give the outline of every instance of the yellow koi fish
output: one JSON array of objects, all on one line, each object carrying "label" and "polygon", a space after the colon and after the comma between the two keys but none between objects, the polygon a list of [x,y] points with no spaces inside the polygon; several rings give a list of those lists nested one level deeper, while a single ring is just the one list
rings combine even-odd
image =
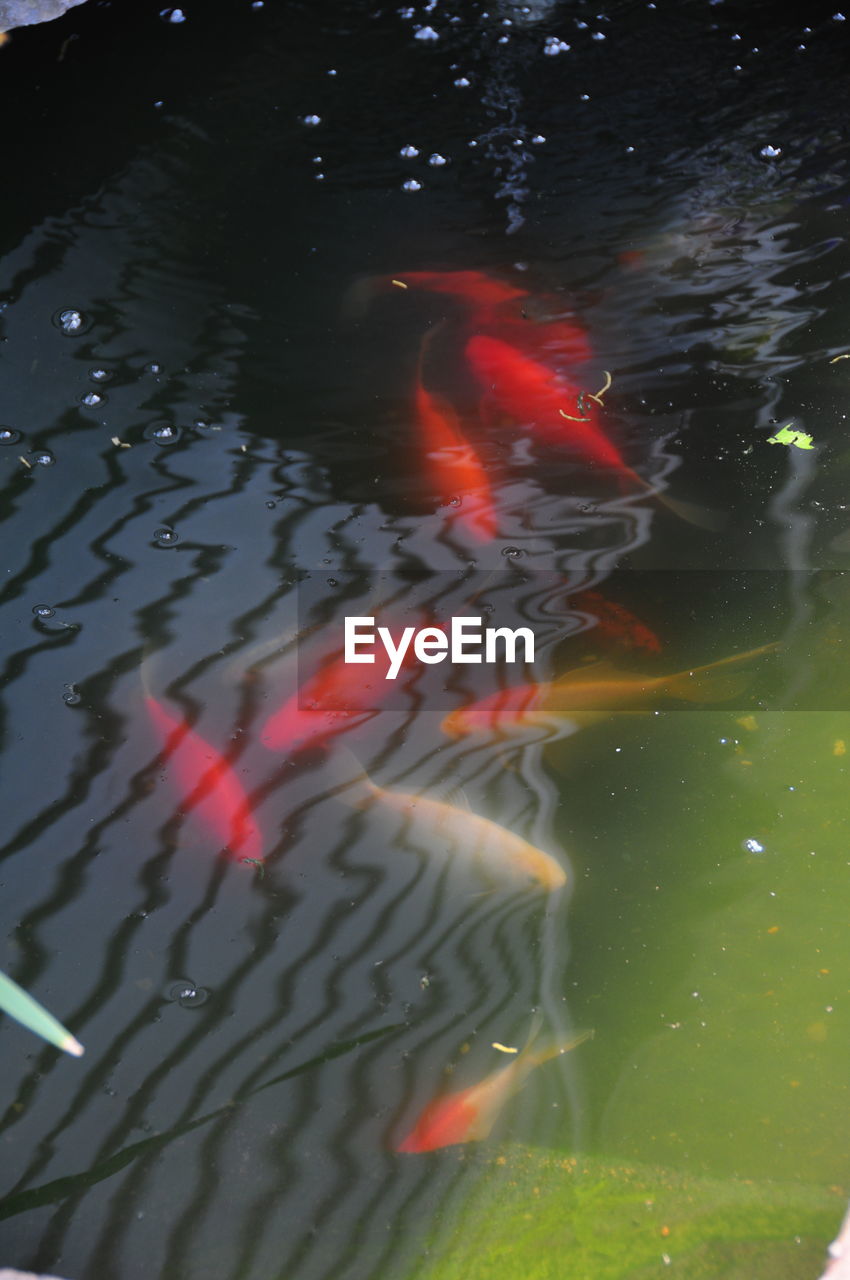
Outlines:
[{"label": "yellow koi fish", "polygon": [[619,671],[608,661],[573,670],[555,681],[524,685],[494,693],[468,706],[451,711],[442,722],[443,731],[453,737],[484,732],[509,732],[538,725],[550,725],[558,719],[574,719],[578,722],[590,722],[600,716],[626,710],[636,710],[644,702],[667,699],[706,703],[727,701],[739,695],[746,686],[746,676],[729,670],[777,649],[775,642],[703,666],[660,677]]},{"label": "yellow koi fish", "polygon": [[[415,821],[432,837],[449,846],[455,856],[477,860],[484,869],[509,882],[532,885],[550,892],[561,888],[567,882],[567,874],[559,862],[551,855],[531,844],[520,836],[471,810],[421,795],[382,788],[373,782],[361,770],[360,781],[375,802],[398,813],[409,822]],[[356,798],[354,802],[361,808],[363,804]]]}]

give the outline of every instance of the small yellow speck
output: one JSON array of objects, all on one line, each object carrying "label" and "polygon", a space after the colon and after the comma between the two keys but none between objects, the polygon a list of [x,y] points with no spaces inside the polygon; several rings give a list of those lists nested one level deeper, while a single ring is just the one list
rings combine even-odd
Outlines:
[{"label": "small yellow speck", "polygon": [[791,1088],[796,1088],[800,1087],[800,1081],[798,1080],[794,1080],[790,1081],[790,1083]]},{"label": "small yellow speck", "polygon": [[833,745],[832,754],[837,757],[842,756],[846,754],[846,744],[844,740],[838,738]]},{"label": "small yellow speck", "polygon": [[504,1166],[507,1164],[507,1160],[505,1156],[498,1156],[495,1161],[497,1165]]},{"label": "small yellow speck", "polygon": [[392,285],[406,290],[408,287],[408,285],[402,281],[397,279],[392,279],[391,281]]},{"label": "small yellow speck", "polygon": [[32,469],[32,464],[23,456],[19,454],[19,461],[29,469]]},{"label": "small yellow speck", "polygon": [[820,975],[826,975],[830,974],[831,970],[827,968],[822,968],[818,971]]},{"label": "small yellow speck", "polygon": [[830,363],[835,363],[838,361],[845,359],[850,359],[850,354],[841,354],[830,360]]},{"label": "small yellow speck", "polygon": [[515,1047],[506,1046],[499,1042],[493,1042],[491,1047],[503,1053],[512,1054],[516,1054],[519,1050]]},{"label": "small yellow speck", "polygon": [[736,723],[743,728],[751,732],[756,731],[758,727],[756,716],[751,715],[750,715],[737,719]]},{"label": "small yellow speck", "polygon": [[767,931],[768,934],[775,934],[779,932],[780,926],[775,925],[768,928]]}]

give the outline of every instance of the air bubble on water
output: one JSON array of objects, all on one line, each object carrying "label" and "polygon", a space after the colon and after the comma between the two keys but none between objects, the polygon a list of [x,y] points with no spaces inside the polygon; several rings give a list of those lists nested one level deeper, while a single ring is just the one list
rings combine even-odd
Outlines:
[{"label": "air bubble on water", "polygon": [[181,437],[182,433],[181,429],[167,422],[159,422],[149,425],[143,432],[144,438],[164,447],[174,445]]},{"label": "air bubble on water", "polygon": [[441,167],[447,164],[447,158],[439,153],[433,153],[428,160],[428,164],[433,167]]},{"label": "air bubble on water", "polygon": [[456,508],[461,505],[461,499],[457,496],[449,498],[448,505]]},{"label": "air bubble on water", "polygon": [[0,426],[0,445],[12,445],[18,442],[21,438],[21,432],[15,429],[5,426]]},{"label": "air bubble on water", "polygon": [[86,318],[82,312],[73,308],[65,308],[56,313],[53,321],[64,335],[73,336],[83,332],[86,326]]},{"label": "air bubble on water", "polygon": [[467,77],[463,76],[455,79],[453,83],[455,87],[463,87],[461,88],[469,87],[471,82]]},{"label": "air bubble on water", "polygon": [[536,145],[540,145],[546,142],[545,136],[538,134],[532,137],[531,140],[532,144]]},{"label": "air bubble on water", "polygon": [[438,34],[430,25],[418,28],[415,32],[415,39],[426,41],[434,41],[440,38]]},{"label": "air bubble on water", "polygon": [[543,49],[543,53],[548,56],[555,56],[563,52],[569,51],[571,45],[555,37],[547,37]]},{"label": "air bubble on water", "polygon": [[328,69],[326,73],[329,76],[334,77],[338,74],[336,69]]},{"label": "air bubble on water", "polygon": [[779,147],[775,147],[770,144],[767,144],[759,150],[759,156],[763,159],[769,160],[778,158],[782,153],[782,149]]},{"label": "air bubble on water", "polygon": [[832,20],[837,22],[841,22],[845,21],[845,15],[841,12],[837,12],[832,16]]},{"label": "air bubble on water", "polygon": [[319,181],[323,181],[325,177],[324,172],[318,172],[314,174],[314,180]]},{"label": "air bubble on water", "polygon": [[89,378],[98,384],[102,384],[110,381],[114,375],[111,371],[102,367],[95,367],[89,370]]},{"label": "air bubble on water", "polygon": [[46,619],[53,617],[55,615],[55,611],[52,607],[44,605],[38,605],[33,607],[32,612],[37,618]]},{"label": "air bubble on water", "polygon": [[179,539],[179,535],[171,528],[166,526],[162,526],[155,530],[153,537],[155,544],[164,547],[170,547],[176,544]]},{"label": "air bubble on water", "polygon": [[590,95],[586,93],[582,93],[580,96],[580,101],[585,102],[590,100]]},{"label": "air bubble on water", "polygon": [[54,465],[56,460],[54,455],[49,449],[38,449],[31,452],[28,456],[28,461],[34,466],[48,467]]},{"label": "air bubble on water", "polygon": [[523,556],[523,550],[514,546],[503,547],[501,552],[502,556],[511,559],[517,559]]},{"label": "air bubble on water", "polygon": [[315,155],[317,156],[312,157],[312,163],[315,165],[321,164],[323,161],[323,157],[319,155]]},{"label": "air bubble on water", "polygon": [[160,363],[153,361],[144,366],[144,372],[154,375],[159,375],[162,371],[162,366]]},{"label": "air bubble on water", "polygon": [[257,10],[261,9],[264,5],[264,0],[252,0],[251,7],[252,9]]},{"label": "air bubble on water", "polygon": [[421,190],[421,184],[413,178],[402,183],[402,190],[409,192],[415,192]]},{"label": "air bubble on water", "polygon": [[106,402],[107,396],[94,392],[89,392],[81,397],[80,403],[87,407],[96,407]]},{"label": "air bubble on water", "polygon": [[509,43],[510,39],[509,35],[503,35],[498,38],[497,43],[503,45]]},{"label": "air bubble on water", "polygon": [[302,123],[307,126],[314,127],[321,123],[321,117],[312,113],[302,118]]},{"label": "air bubble on water", "polygon": [[420,153],[418,148],[410,144],[408,144],[400,148],[399,155],[404,158],[413,158],[418,157]]},{"label": "air bubble on water", "polygon": [[330,576],[326,581],[329,586],[334,587],[338,586],[338,580]]},{"label": "air bubble on water", "polygon": [[601,32],[597,31],[591,34],[591,38],[595,41],[599,42],[603,41],[607,38],[605,34]]},{"label": "air bubble on water", "polygon": [[748,838],[743,841],[741,846],[744,851],[755,854],[762,854],[765,850],[765,846],[755,838]]},{"label": "air bubble on water", "polygon": [[79,692],[75,683],[67,683],[64,687],[65,691],[62,696],[66,705],[71,706],[79,705],[82,700],[82,696]]},{"label": "air bubble on water", "polygon": [[630,145],[625,148],[626,154],[630,154],[634,153],[635,149],[633,145]]},{"label": "air bubble on water", "polygon": [[187,19],[182,9],[178,8],[173,9],[165,9],[161,11],[159,15],[163,21],[173,24],[181,24]]},{"label": "air bubble on water", "polygon": [[197,986],[190,980],[181,980],[170,986],[166,996],[168,1000],[186,1008],[198,1007],[206,1002],[210,994],[207,988]]}]

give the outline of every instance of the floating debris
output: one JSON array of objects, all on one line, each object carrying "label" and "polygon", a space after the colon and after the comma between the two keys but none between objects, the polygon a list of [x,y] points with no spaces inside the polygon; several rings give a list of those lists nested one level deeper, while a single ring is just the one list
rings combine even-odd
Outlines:
[{"label": "floating debris", "polygon": [[780,444],[810,450],[814,448],[813,439],[811,435],[792,429],[790,422],[773,436],[767,439],[768,444]]}]

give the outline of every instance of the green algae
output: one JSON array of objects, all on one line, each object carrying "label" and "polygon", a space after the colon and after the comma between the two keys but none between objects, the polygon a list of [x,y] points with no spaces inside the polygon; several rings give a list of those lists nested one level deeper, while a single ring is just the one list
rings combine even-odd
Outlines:
[{"label": "green algae", "polygon": [[451,1219],[429,1240],[425,1257],[404,1280],[640,1280],[653,1276],[686,1276],[691,1280],[796,1280],[820,1273],[827,1243],[835,1234],[846,1206],[843,1188],[747,1180],[702,1178],[644,1165],[562,1155],[511,1145],[482,1164],[472,1189]]}]

